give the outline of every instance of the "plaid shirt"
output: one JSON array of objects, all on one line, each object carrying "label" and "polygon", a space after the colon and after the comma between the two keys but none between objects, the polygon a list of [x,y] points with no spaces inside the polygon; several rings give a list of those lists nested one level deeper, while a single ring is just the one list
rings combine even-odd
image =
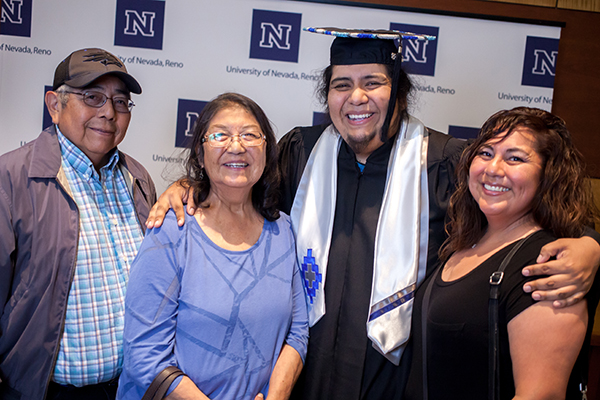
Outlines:
[{"label": "plaid shirt", "polygon": [[79,234],[76,267],[69,294],[62,338],[54,371],[53,380],[58,383],[79,386],[94,384],[111,380],[120,374],[123,362],[122,345],[125,294],[129,276],[129,268],[143,239],[143,234],[135,213],[134,204],[121,171],[118,167],[119,153],[115,151],[106,165],[97,172],[88,157],[59,131],[57,127],[62,156],[62,167],[66,175],[75,202],[79,211]]}]

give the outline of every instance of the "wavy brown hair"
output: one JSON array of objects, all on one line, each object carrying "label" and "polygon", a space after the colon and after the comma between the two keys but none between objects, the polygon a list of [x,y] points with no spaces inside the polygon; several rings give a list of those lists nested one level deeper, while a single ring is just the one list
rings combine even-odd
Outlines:
[{"label": "wavy brown hair", "polygon": [[[258,122],[261,130],[266,138],[266,161],[264,170],[260,178],[254,185],[252,189],[252,203],[256,210],[268,221],[273,221],[279,218],[278,204],[279,200],[278,191],[280,176],[277,163],[278,157],[277,142],[269,120],[259,105],[248,97],[235,93],[224,93],[209,102],[204,108],[196,121],[193,129],[189,155],[186,160],[186,176],[180,183],[193,189],[193,197],[196,205],[203,204],[208,197],[211,187],[210,180],[201,164],[204,156],[204,151],[202,140],[208,129],[211,121],[216,114],[223,109],[239,107],[250,113]],[[203,205],[208,208],[211,205]]]},{"label": "wavy brown hair", "polygon": [[485,143],[498,136],[505,138],[518,129],[524,129],[533,135],[535,142],[535,150],[542,158],[542,169],[539,186],[533,200],[531,213],[535,222],[558,237],[579,237],[583,232],[585,225],[597,219],[597,211],[593,202],[590,182],[585,178],[583,157],[575,147],[565,123],[562,119],[546,111],[537,108],[519,107],[511,110],[503,110],[491,116],[484,124],[475,142],[468,147],[462,155],[457,170],[457,188],[450,200],[446,230],[449,236],[440,249],[439,254],[441,261],[447,260],[453,252],[463,250],[477,243],[485,233],[487,221],[470,192],[468,182],[471,163]]}]

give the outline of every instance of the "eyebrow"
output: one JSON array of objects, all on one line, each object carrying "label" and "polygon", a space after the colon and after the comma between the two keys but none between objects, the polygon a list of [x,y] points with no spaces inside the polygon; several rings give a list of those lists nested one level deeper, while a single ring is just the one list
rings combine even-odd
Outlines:
[{"label": "eyebrow", "polygon": [[[514,148],[510,148],[506,149],[507,154],[508,153],[521,152],[525,154],[531,154],[531,153],[521,148],[517,147],[512,147]],[[494,150],[494,149],[493,145],[483,143],[480,147],[480,149],[482,149],[486,148]]]},{"label": "eyebrow", "polygon": [[[92,86],[88,86],[82,89],[83,91],[92,90],[103,90],[107,89],[103,87],[98,85],[90,85]],[[130,96],[130,92],[128,90],[124,89],[116,89],[116,93],[120,93],[126,96]]]},{"label": "eyebrow", "polygon": [[[372,74],[360,77],[359,80],[380,79],[385,80],[389,80],[389,76],[388,78],[387,75],[383,74]],[[353,80],[349,77],[342,76],[340,77],[332,78],[331,83],[334,83],[338,81],[349,81]]]},{"label": "eyebrow", "polygon": [[[215,124],[217,125],[212,125],[207,129],[219,129],[228,130],[229,128],[228,126],[220,124]],[[245,130],[251,128],[256,128],[259,130],[261,130],[260,126],[256,124],[250,124],[246,125],[243,125],[241,129]]]}]

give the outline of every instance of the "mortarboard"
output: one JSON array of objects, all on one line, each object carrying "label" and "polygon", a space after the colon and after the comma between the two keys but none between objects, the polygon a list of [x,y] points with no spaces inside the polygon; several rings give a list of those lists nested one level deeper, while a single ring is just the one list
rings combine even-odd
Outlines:
[{"label": "mortarboard", "polygon": [[382,137],[386,138],[396,101],[397,91],[397,85],[400,74],[402,58],[402,39],[435,40],[434,36],[391,30],[348,29],[328,27],[320,28],[306,27],[305,31],[333,36],[335,37],[330,49],[330,65],[350,65],[375,63],[393,66],[392,87],[386,118],[382,130]]}]

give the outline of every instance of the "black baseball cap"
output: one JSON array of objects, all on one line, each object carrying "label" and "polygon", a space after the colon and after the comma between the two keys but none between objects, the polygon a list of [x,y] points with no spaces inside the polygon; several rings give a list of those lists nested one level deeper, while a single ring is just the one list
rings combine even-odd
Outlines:
[{"label": "black baseball cap", "polygon": [[110,74],[115,76],[122,80],[130,92],[137,94],[141,94],[142,88],[135,78],[128,73],[126,68],[122,61],[118,58],[105,50],[97,48],[90,48],[78,50],[72,53],[57,66],[54,77],[53,90],[58,89],[61,85],[66,84],[75,88],[80,88],[86,86],[95,80],[105,75]]}]

